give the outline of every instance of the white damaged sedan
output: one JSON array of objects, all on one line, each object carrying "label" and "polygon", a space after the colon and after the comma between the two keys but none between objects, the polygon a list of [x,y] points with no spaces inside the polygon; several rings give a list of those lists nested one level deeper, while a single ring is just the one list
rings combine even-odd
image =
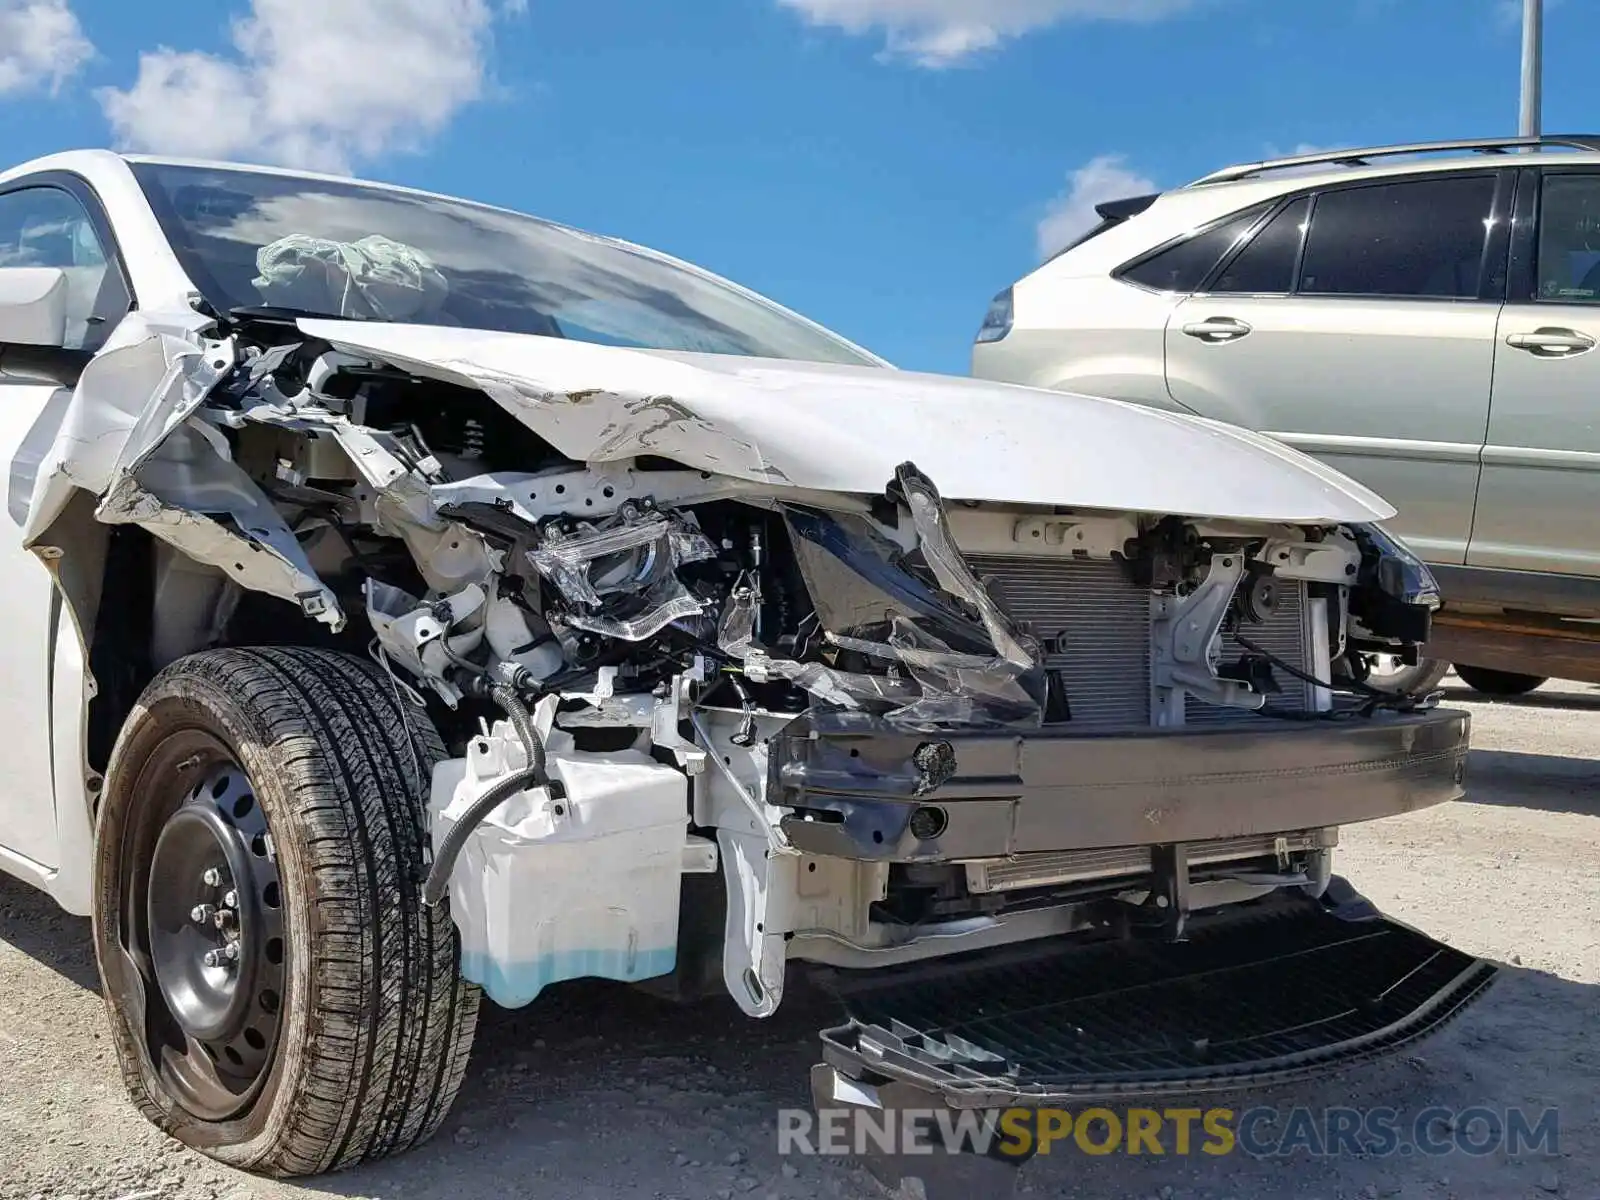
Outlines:
[{"label": "white damaged sedan", "polygon": [[629,981],[684,1000],[721,995],[754,1019],[772,1014],[802,971],[839,998],[812,1080],[819,1105],[983,1107],[1189,1091],[1293,1077],[1404,1044],[1462,1008],[1493,969],[1380,916],[1331,871],[1338,828],[1460,796],[1468,718],[1365,685],[1361,665],[1372,652],[1414,656],[1438,601],[1426,568],[1376,526],[1393,511],[1361,486],[1265,438],[1220,424],[1082,396],[904,372],[759,296],[658,253],[499,209],[394,187],[263,169],[75,151],[0,174],[0,441],[9,470],[3,717],[12,743],[0,798],[0,867],[92,917],[115,1048],[133,1101],[165,1131],[228,1163],[277,1175],[313,1173],[407,1149],[438,1128],[463,1077],[481,992],[510,1007],[577,976]]}]

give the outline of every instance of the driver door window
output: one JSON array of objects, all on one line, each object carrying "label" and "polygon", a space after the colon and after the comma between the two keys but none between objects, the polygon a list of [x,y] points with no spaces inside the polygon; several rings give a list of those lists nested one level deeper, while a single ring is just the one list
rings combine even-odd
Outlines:
[{"label": "driver door window", "polygon": [[1557,175],[1544,179],[1538,237],[1536,299],[1558,303],[1600,303],[1600,175]]},{"label": "driver door window", "polygon": [[66,272],[68,315],[66,349],[91,349],[103,342],[112,321],[128,309],[128,298],[118,270],[112,265],[87,211],[75,196],[59,187],[35,186],[0,194],[0,267],[56,267]]}]

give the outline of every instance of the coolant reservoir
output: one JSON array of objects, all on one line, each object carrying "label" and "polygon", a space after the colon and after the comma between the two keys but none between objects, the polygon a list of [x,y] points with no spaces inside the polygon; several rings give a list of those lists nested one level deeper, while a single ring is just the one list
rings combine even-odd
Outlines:
[{"label": "coolant reservoir", "polygon": [[[491,813],[465,843],[450,879],[451,913],[462,940],[461,972],[505,1008],[526,1005],[549,983],[585,976],[634,981],[670,973],[675,965],[681,878],[688,813],[687,778],[638,750],[578,754],[559,730],[546,743],[549,774],[564,785],[566,796],[552,798],[545,789],[518,792]],[[430,809],[435,849],[474,801],[505,775],[526,765],[525,753],[510,727],[503,722],[469,743],[467,758],[441,761],[434,771]]]}]

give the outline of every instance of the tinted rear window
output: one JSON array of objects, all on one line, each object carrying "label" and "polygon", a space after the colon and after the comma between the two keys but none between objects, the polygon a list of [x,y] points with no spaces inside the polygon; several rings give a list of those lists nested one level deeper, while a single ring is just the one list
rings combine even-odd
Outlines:
[{"label": "tinted rear window", "polygon": [[1247,233],[1268,207],[1261,205],[1241,212],[1168,248],[1124,271],[1123,277],[1140,285],[1162,291],[1191,292],[1197,289],[1218,263]]},{"label": "tinted rear window", "polygon": [[1295,267],[1310,205],[1309,198],[1303,197],[1291,203],[1276,215],[1226,267],[1212,288],[1212,292],[1281,294],[1293,291]]}]

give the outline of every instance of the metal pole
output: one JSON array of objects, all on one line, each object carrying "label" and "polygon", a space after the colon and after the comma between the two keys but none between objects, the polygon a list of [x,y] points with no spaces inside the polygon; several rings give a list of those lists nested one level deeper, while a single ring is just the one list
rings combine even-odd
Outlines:
[{"label": "metal pole", "polygon": [[1543,0],[1524,0],[1519,137],[1539,137],[1542,130],[1542,82]]}]

